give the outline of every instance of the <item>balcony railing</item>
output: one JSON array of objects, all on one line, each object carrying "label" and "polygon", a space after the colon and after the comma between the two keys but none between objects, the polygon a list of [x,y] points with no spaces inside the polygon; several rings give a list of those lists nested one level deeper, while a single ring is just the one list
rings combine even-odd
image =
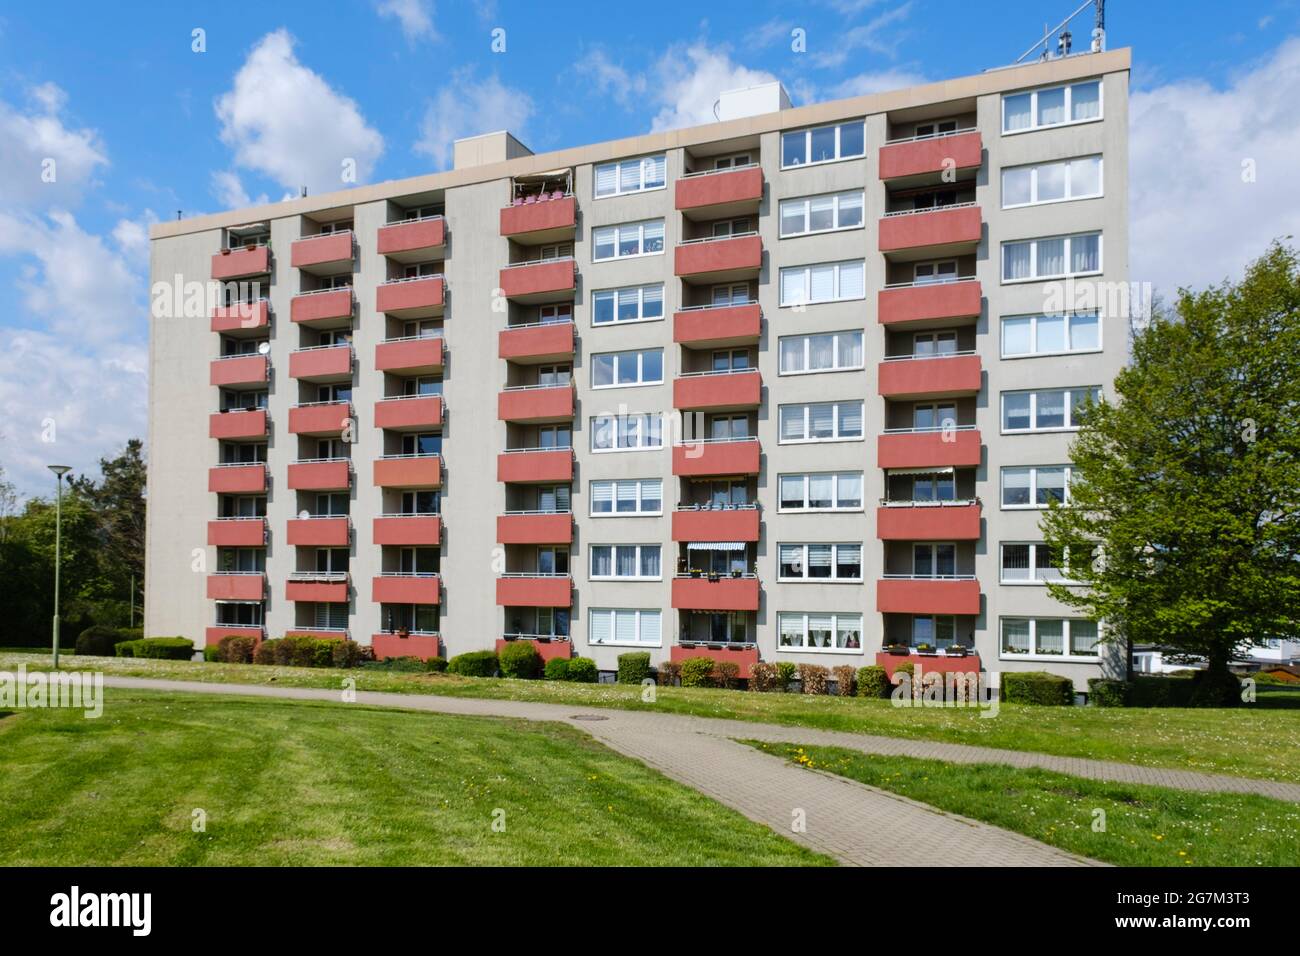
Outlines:
[{"label": "balcony railing", "polygon": [[978,354],[975,350],[964,350],[944,353],[918,353],[898,355],[885,355],[882,360],[886,362],[927,360],[932,359],[945,359],[966,356],[970,356]]},{"label": "balcony railing", "polygon": [[899,427],[883,429],[883,434],[926,434],[951,431],[971,431],[976,430],[978,426],[974,424],[961,425],[951,424],[943,424],[934,426]]},{"label": "balcony railing", "polygon": [[883,218],[890,219],[907,216],[924,214],[975,207],[980,204],[975,201],[957,203],[930,207],[899,210],[884,213]]},{"label": "balcony railing", "polygon": [[975,497],[967,499],[939,500],[899,500],[880,498],[880,506],[894,508],[921,508],[968,507],[972,505],[982,505],[981,498]]}]

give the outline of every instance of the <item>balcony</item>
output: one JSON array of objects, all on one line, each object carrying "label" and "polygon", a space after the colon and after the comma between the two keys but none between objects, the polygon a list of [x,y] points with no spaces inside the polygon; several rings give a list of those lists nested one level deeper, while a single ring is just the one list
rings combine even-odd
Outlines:
[{"label": "balcony", "polygon": [[351,320],[354,310],[353,292],[351,288],[319,290],[295,295],[290,300],[290,321],[311,327],[328,328],[347,324]]},{"label": "balcony", "polygon": [[220,465],[209,469],[208,491],[216,493],[262,493],[266,491],[267,475],[266,465],[259,463],[254,464],[232,464]]},{"label": "balcony", "polygon": [[721,372],[684,373],[673,381],[673,404],[676,409],[696,411],[731,411],[754,408],[760,406],[762,386],[760,374],[756,368]]},{"label": "balcony", "polygon": [[393,455],[376,459],[373,464],[373,484],[378,487],[411,489],[436,488],[441,486],[441,460],[439,455]]},{"label": "balcony", "polygon": [[436,515],[386,515],[373,519],[372,532],[373,543],[377,545],[400,546],[437,546],[440,542],[441,518]]},{"label": "balcony", "polygon": [[264,636],[263,629],[259,626],[221,625],[205,628],[204,646],[217,646],[222,638],[229,636],[245,636],[250,637],[257,641],[261,641]]},{"label": "balcony", "polygon": [[726,347],[759,343],[761,332],[761,309],[757,302],[739,305],[687,307],[674,313],[673,342],[697,348]]},{"label": "balcony", "polygon": [[444,362],[444,343],[442,337],[408,337],[389,340],[376,345],[375,370],[404,374],[432,374],[442,370]]},{"label": "balcony", "polygon": [[895,669],[903,663],[909,663],[913,666],[915,675],[919,676],[927,673],[948,674],[952,673],[979,674],[981,667],[980,656],[972,652],[961,655],[918,654],[913,650],[909,655],[878,652],[875,658],[875,664],[885,669],[887,678],[892,680]]},{"label": "balcony", "polygon": [[379,286],[376,291],[376,308],[378,312],[404,318],[423,318],[443,314],[445,302],[445,281],[443,275],[434,275],[391,280]]},{"label": "balcony", "polygon": [[290,352],[289,373],[291,378],[314,383],[327,383],[347,381],[351,380],[353,368],[353,355],[351,345],[331,345],[299,349]]},{"label": "balcony", "polygon": [[267,299],[260,299],[254,302],[239,303],[213,308],[210,319],[210,331],[229,335],[254,334],[263,331],[269,327],[269,303]]},{"label": "balcony", "polygon": [[340,436],[352,417],[352,408],[350,402],[342,401],[303,403],[291,407],[289,411],[289,433],[315,437]]},{"label": "balcony", "polygon": [[706,505],[698,508],[679,508],[672,514],[672,540],[682,542],[698,542],[733,541],[758,542],[760,535],[759,513],[755,505],[729,508],[713,508]]},{"label": "balcony", "polygon": [[982,217],[978,203],[966,203],[934,209],[888,213],[879,221],[878,244],[881,253],[908,253],[918,257],[971,253],[980,241],[982,233]]},{"label": "balcony", "polygon": [[498,396],[498,420],[520,423],[539,423],[569,421],[574,417],[574,387],[570,384],[555,386],[526,386],[510,387],[501,391]]},{"label": "balcony", "polygon": [[338,232],[306,237],[294,241],[291,246],[291,265],[304,271],[324,275],[352,272],[353,267],[354,245],[352,232],[347,230]]},{"label": "balcony", "polygon": [[671,607],[679,609],[715,612],[730,611],[757,611],[759,607],[759,580],[753,576],[708,578],[709,577],[675,577],[672,582]]},{"label": "balcony", "polygon": [[497,542],[503,544],[541,545],[546,544],[566,544],[571,542],[573,537],[573,517],[571,513],[535,512],[516,512],[497,516]]},{"label": "balcony", "polygon": [[677,664],[694,657],[706,657],[717,663],[735,663],[738,667],[737,677],[748,680],[751,674],[751,668],[760,661],[757,645],[746,645],[718,646],[687,644],[673,646],[670,650],[670,660]]},{"label": "balcony", "polygon": [[509,637],[496,639],[495,649],[498,654],[510,644],[518,640],[531,640],[540,658],[544,662],[554,658],[570,659],[573,655],[573,646],[570,640],[566,637],[547,635],[513,635]]},{"label": "balcony", "polygon": [[442,215],[389,224],[379,228],[377,238],[377,250],[379,254],[401,262],[419,261],[434,258],[436,252],[446,244],[446,222]]},{"label": "balcony", "polygon": [[715,219],[757,211],[763,194],[764,182],[761,166],[755,164],[721,170],[710,170],[686,174],[675,182],[675,208],[688,214],[698,211],[706,211],[706,218]]},{"label": "balcony", "polygon": [[760,444],[756,438],[732,440],[704,440],[690,441],[675,445],[672,450],[672,474],[683,477],[749,475],[758,475],[760,467]]},{"label": "balcony", "polygon": [[978,466],[981,462],[981,433],[972,426],[959,426],[954,430],[924,430],[916,431],[909,429],[889,430],[877,438],[877,468],[959,467]]},{"label": "balcony", "polygon": [[524,302],[541,301],[570,293],[576,288],[576,267],[574,258],[568,257],[549,260],[512,264],[499,271],[499,287],[507,298]]},{"label": "balcony", "polygon": [[982,165],[982,140],[979,130],[964,130],[945,135],[905,139],[885,144],[879,151],[879,178],[884,181],[904,179],[911,177],[935,176],[945,172],[975,169]]},{"label": "balcony", "polygon": [[436,634],[411,633],[404,637],[396,633],[381,633],[372,636],[371,646],[376,658],[380,660],[392,657],[417,657],[423,660],[441,656],[441,643],[440,636]]},{"label": "balcony", "polygon": [[267,355],[256,354],[224,357],[213,360],[210,364],[210,385],[227,387],[256,386],[264,386],[268,379],[269,361]]},{"label": "balcony", "polygon": [[496,580],[496,604],[500,606],[527,607],[571,607],[571,577],[567,575],[525,573],[504,575]]},{"label": "balcony", "polygon": [[211,546],[226,547],[264,547],[266,543],[266,523],[264,518],[225,518],[209,521],[207,531],[207,544]]},{"label": "balcony", "polygon": [[890,399],[950,398],[977,394],[981,390],[982,370],[980,357],[973,352],[945,356],[889,357],[878,365],[878,390],[880,395]]},{"label": "balcony", "polygon": [[262,601],[265,596],[265,577],[263,572],[242,572],[238,573],[212,573],[207,576],[206,591],[208,599],[243,601]]},{"label": "balcony", "polygon": [[288,520],[286,531],[286,543],[291,546],[324,547],[347,547],[350,542],[350,519],[345,516],[312,516],[305,518],[296,518]]},{"label": "balcony", "polygon": [[[309,572],[294,572],[286,582],[285,598],[290,601],[333,603],[346,603],[349,599],[349,577],[347,573]],[[293,634],[310,632],[293,628]]]},{"label": "balcony", "polygon": [[321,460],[301,461],[289,464],[287,475],[287,487],[291,490],[318,491],[347,491],[351,484],[350,459],[322,459]]},{"label": "balcony", "polygon": [[440,603],[440,578],[436,575],[405,573],[386,573],[372,578],[372,591],[371,600],[376,603],[411,604],[435,605]]},{"label": "balcony", "polygon": [[981,505],[977,500],[944,502],[888,502],[877,508],[877,537],[882,540],[923,541],[955,541],[978,540],[981,536]]},{"label": "balcony", "polygon": [[951,324],[956,321],[977,319],[982,312],[982,286],[976,279],[960,279],[955,281],[936,283],[908,283],[885,287],[879,291],[877,309],[880,323],[887,326],[909,327],[920,329]]},{"label": "balcony", "polygon": [[215,413],[210,416],[209,438],[231,440],[261,438],[267,436],[267,412],[263,409],[237,409],[224,412]]},{"label": "balcony", "polygon": [[271,270],[270,250],[267,245],[257,245],[252,248],[241,248],[225,250],[211,257],[211,278],[215,280],[226,281],[268,274]]},{"label": "balcony", "polygon": [[954,615],[978,615],[980,611],[980,583],[973,578],[921,578],[906,576],[887,576],[877,581],[877,612],[892,613]]},{"label": "balcony", "polygon": [[696,278],[711,282],[733,281],[757,278],[762,262],[762,240],[756,233],[737,236],[688,240],[678,244],[674,252],[674,275],[686,279]]},{"label": "balcony", "polygon": [[550,323],[510,327],[500,331],[498,337],[498,353],[500,358],[519,363],[538,363],[572,359],[575,348],[575,330],[573,322]]},{"label": "balcony", "polygon": [[404,431],[418,430],[441,427],[443,423],[443,401],[441,396],[433,395],[417,396],[390,397],[374,404],[374,423],[376,428]]},{"label": "balcony", "polygon": [[502,208],[499,215],[500,236],[525,240],[531,243],[542,243],[567,238],[574,233],[576,222],[576,199],[572,196],[566,196],[559,199],[520,203]]},{"label": "balcony", "polygon": [[572,480],[574,460],[572,450],[568,448],[560,449],[535,448],[509,450],[497,456],[497,482],[532,484],[533,483],[568,482]]}]

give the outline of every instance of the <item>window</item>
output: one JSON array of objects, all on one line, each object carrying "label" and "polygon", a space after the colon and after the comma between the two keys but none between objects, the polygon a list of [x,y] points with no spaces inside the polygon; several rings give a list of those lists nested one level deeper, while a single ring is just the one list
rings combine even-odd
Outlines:
[{"label": "window", "polygon": [[242,496],[222,495],[220,501],[220,516],[226,518],[254,518],[266,516],[267,501],[265,496]]},{"label": "window", "polygon": [[589,613],[588,644],[636,645],[662,646],[661,609],[626,609],[592,608]]},{"label": "window", "polygon": [[593,262],[653,254],[662,254],[664,247],[664,221],[660,219],[593,228]]},{"label": "window", "polygon": [[343,574],[348,571],[349,563],[349,551],[345,548],[316,548],[315,553],[315,572],[326,574]]},{"label": "window", "polygon": [[439,613],[440,609],[438,605],[409,604],[382,604],[381,609],[382,628],[388,634],[404,629],[413,634],[436,634],[439,630]]},{"label": "window", "polygon": [[888,496],[890,501],[921,503],[951,501],[956,501],[956,483],[953,469],[925,474],[888,474],[886,479]]},{"label": "window", "polygon": [[543,575],[565,576],[570,573],[569,554],[568,547],[545,546],[537,548],[536,574]]},{"label": "window", "polygon": [[863,299],[865,295],[863,260],[851,260],[842,262],[782,268],[780,272],[780,305],[785,306]]},{"label": "window", "polygon": [[537,370],[537,385],[547,387],[557,387],[570,384],[572,371],[570,364],[559,364],[557,365],[540,365]]},{"label": "window", "polygon": [[661,555],[661,545],[590,545],[590,576],[591,580],[616,579],[662,580]]},{"label": "window", "polygon": [[544,513],[568,514],[571,509],[569,484],[549,486],[538,486],[536,490],[536,501],[537,511]]},{"label": "window", "polygon": [[[409,279],[435,276],[441,274],[441,263],[437,262],[428,262],[404,266],[403,277]],[[349,287],[351,284],[351,277],[347,276]]]},{"label": "window", "polygon": [[862,647],[862,615],[850,613],[828,613],[782,612],[778,615],[778,649],[839,652],[860,652]]},{"label": "window", "polygon": [[559,636],[568,636],[570,632],[570,608],[563,608],[539,607],[536,611],[536,633],[540,635]]},{"label": "window", "polygon": [[779,374],[785,375],[857,369],[864,368],[863,333],[857,330],[844,332],[788,336],[779,338]]},{"label": "window", "polygon": [[596,325],[657,320],[664,318],[663,294],[664,290],[663,283],[599,291],[593,294],[592,324]]},{"label": "window", "polygon": [[323,629],[346,630],[348,622],[348,603],[317,602],[313,605],[308,605],[312,616],[312,623],[308,625]]},{"label": "window", "polygon": [[713,169],[718,170],[741,168],[752,164],[751,154],[745,153],[732,156],[715,158]]},{"label": "window", "polygon": [[710,416],[707,422],[707,436],[710,441],[735,441],[747,439],[752,436],[748,415],[744,413],[734,415],[716,414]]},{"label": "window", "polygon": [[861,471],[860,472],[785,474],[779,477],[779,511],[862,511],[863,475]]},{"label": "window", "polygon": [[602,452],[658,449],[663,447],[661,413],[643,413],[637,414],[596,416],[592,419],[591,448],[593,452]]},{"label": "window", "polygon": [[912,547],[912,577],[921,578],[957,578],[955,554],[955,543],[915,543]]},{"label": "window", "polygon": [[955,281],[958,277],[957,264],[955,260],[918,263],[914,266],[914,284],[919,285],[937,284]]},{"label": "window", "polygon": [[957,640],[955,617],[946,615],[913,615],[911,622],[911,646],[927,644],[935,648],[944,649],[963,642]]},{"label": "window", "polygon": [[350,512],[350,499],[348,493],[330,493],[326,494],[316,494],[315,499],[315,508],[312,514],[316,516],[347,516]]},{"label": "window", "polygon": [[1040,239],[1002,243],[1002,282],[1011,282],[1046,279],[1102,272],[1101,233],[1090,233]]},{"label": "window", "polygon": [[1002,358],[1033,355],[1047,355],[1100,350],[1101,346],[1099,315],[1095,312],[1061,315],[1032,315],[1006,316],[1002,318]]},{"label": "window", "polygon": [[862,190],[854,190],[839,193],[785,200],[780,203],[780,237],[789,237],[861,227],[863,223],[863,209],[864,195]]},{"label": "window", "polygon": [[558,425],[542,426],[538,428],[538,449],[567,449],[571,447],[571,426],[566,424],[556,424]]},{"label": "window", "polygon": [[423,320],[403,323],[403,336],[409,338],[442,338],[444,331],[440,320]]},{"label": "window", "polygon": [[399,515],[431,515],[440,513],[440,491],[422,490],[402,492]]},{"label": "window", "polygon": [[220,626],[253,627],[261,627],[263,618],[263,605],[259,603],[220,602],[216,603],[216,624]]},{"label": "window", "polygon": [[1096,659],[1098,655],[1098,622],[1083,619],[1037,618],[1001,618],[1001,656],[1029,658],[1040,657],[1059,659],[1074,658]]},{"label": "window", "polygon": [[711,352],[711,363],[709,371],[714,372],[725,372],[751,369],[749,349],[724,349]]},{"label": "window", "polygon": [[745,305],[751,302],[749,285],[745,283],[739,284],[714,286],[711,291],[711,306],[719,306]]},{"label": "window", "polygon": [[733,236],[751,235],[754,231],[753,219],[745,218],[713,221],[710,225],[710,234],[712,238],[721,238]]},{"label": "window", "polygon": [[782,133],[782,169],[863,156],[865,151],[864,120],[857,120],[840,124]]},{"label": "window", "polygon": [[916,124],[914,138],[920,139],[941,136],[956,132],[958,128],[958,121],[954,119],[945,119]]},{"label": "window", "polygon": [[918,403],[913,406],[913,431],[944,431],[957,427],[955,403]]},{"label": "window", "polygon": [[848,401],[846,402],[785,405],[779,408],[779,443],[816,442],[861,439],[863,435],[863,401]]},{"label": "window", "polygon": [[860,582],[862,578],[862,545],[858,543],[846,544],[778,544],[778,576],[780,580],[797,581],[814,581],[819,580]]},{"label": "window", "polygon": [[1001,543],[1000,580],[1002,584],[1043,583],[1047,581],[1068,581],[1061,568],[1062,564],[1051,548],[1041,543]]},{"label": "window", "polygon": [[1002,208],[1098,197],[1102,196],[1102,156],[1096,155],[1068,160],[1007,168],[1002,171]]},{"label": "window", "polygon": [[1003,509],[1024,508],[1046,508],[1052,500],[1064,505],[1069,505],[1069,488],[1072,477],[1072,467],[1068,465],[1048,466],[1003,467],[1001,472],[1002,490],[1002,505]]},{"label": "window", "polygon": [[913,350],[911,354],[914,357],[928,357],[950,355],[957,354],[957,333],[953,331],[944,332],[926,332],[913,334]]},{"label": "window", "polygon": [[571,303],[559,303],[561,304],[543,305],[538,308],[538,321],[543,325],[568,323],[572,321],[572,311],[573,307]]},{"label": "window", "polygon": [[265,549],[251,547],[241,548],[220,547],[217,551],[217,560],[218,574],[246,574],[263,573],[265,569],[266,553]]},{"label": "window", "polygon": [[1053,87],[1003,96],[1003,134],[1014,133],[1052,126],[1096,120],[1102,117],[1101,80],[1093,80],[1070,85]]},{"label": "window", "polygon": [[1072,430],[1080,427],[1083,409],[1087,402],[1101,402],[1101,387],[1084,387],[1067,389],[1015,392],[1002,393],[1002,429],[1003,433],[1054,430]]},{"label": "window", "polygon": [[665,188],[665,155],[659,155],[596,165],[595,174],[594,197],[599,198]]},{"label": "window", "polygon": [[436,575],[440,568],[440,556],[439,549],[435,547],[402,547],[398,551],[399,563],[398,571],[403,575],[428,576]]},{"label": "window", "polygon": [[592,387],[597,389],[663,383],[663,349],[652,349],[642,351],[630,351],[607,353],[598,353],[592,356]]},{"label": "window", "polygon": [[662,479],[651,479],[607,480],[591,482],[591,512],[592,516],[629,515],[662,515]]},{"label": "window", "polygon": [[401,455],[423,457],[439,455],[441,451],[442,436],[433,434],[403,434],[401,445]]}]

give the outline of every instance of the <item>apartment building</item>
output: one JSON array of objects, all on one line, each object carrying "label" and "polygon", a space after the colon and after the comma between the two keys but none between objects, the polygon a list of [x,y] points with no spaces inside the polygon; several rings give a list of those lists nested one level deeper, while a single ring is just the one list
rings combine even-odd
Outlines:
[{"label": "apartment building", "polygon": [[1127,282],[1127,50],[1079,55],[908,89],[791,109],[779,86],[722,95],[719,123],[537,155],[504,131],[457,142],[451,171],[155,226],[151,266],[156,289],[204,289],[207,307],[157,311],[152,323],[147,631],[213,641],[229,634],[347,636],[385,655],[449,655],[532,639],[545,656],[589,655],[607,672],[626,650],[647,649],[655,662],[705,654],[749,669],[758,660],[860,665],[903,658],[882,648],[907,646],[929,670],[1051,669],[1080,681],[1099,674],[1098,627],[1047,596],[1064,563],[1042,546],[1039,516],[1052,498],[1068,503],[1070,442],[1085,400],[1106,397],[1127,353],[1127,322],[1103,292]]}]

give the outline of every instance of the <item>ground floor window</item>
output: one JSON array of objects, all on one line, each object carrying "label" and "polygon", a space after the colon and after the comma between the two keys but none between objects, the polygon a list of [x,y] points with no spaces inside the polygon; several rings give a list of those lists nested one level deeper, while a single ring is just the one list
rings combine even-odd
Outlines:
[{"label": "ground floor window", "polygon": [[218,602],[216,606],[216,622],[217,626],[260,627],[263,622],[263,605],[259,602]]},{"label": "ground floor window", "polygon": [[1036,657],[1097,659],[1098,655],[1098,626],[1096,621],[1062,618],[1001,618],[1001,654],[1005,657]]},{"label": "ground floor window", "polygon": [[779,616],[778,648],[794,650],[860,651],[862,646],[862,627],[863,619],[861,614],[835,613],[783,612]]},{"label": "ground floor window", "polygon": [[386,604],[381,607],[385,632],[397,632],[403,630],[413,633],[437,633],[439,629],[439,605],[393,604]]}]

